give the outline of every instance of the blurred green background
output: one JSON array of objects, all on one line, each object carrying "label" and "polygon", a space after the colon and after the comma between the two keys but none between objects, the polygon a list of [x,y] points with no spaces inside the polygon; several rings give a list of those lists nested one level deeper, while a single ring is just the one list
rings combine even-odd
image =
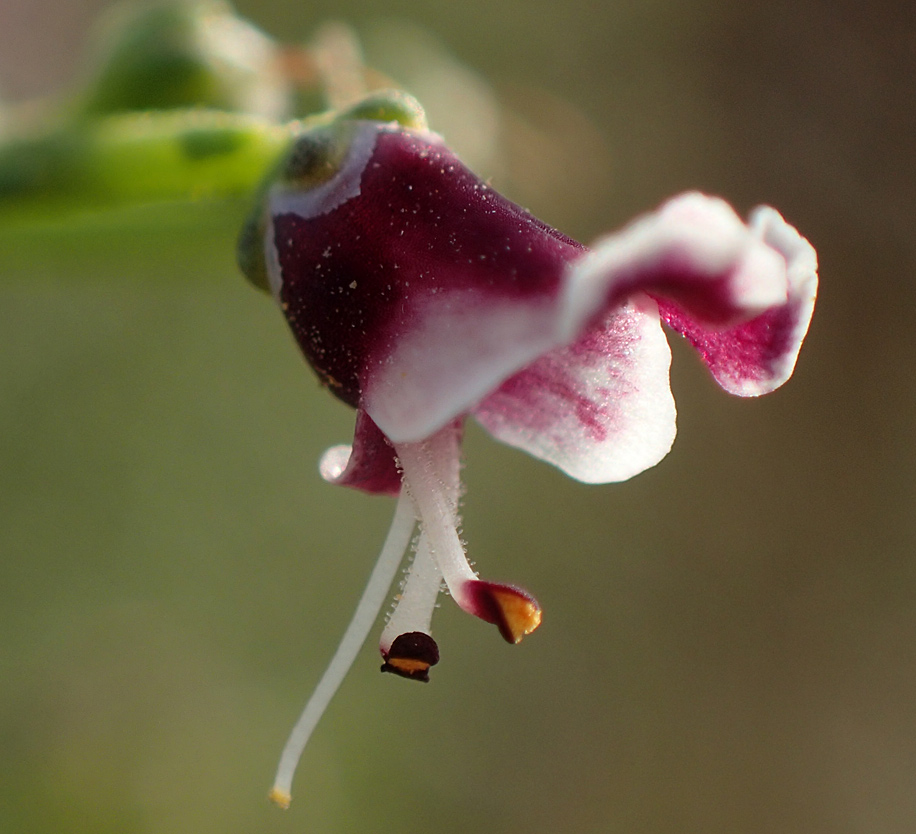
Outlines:
[{"label": "blurred green background", "polygon": [[[907,320],[916,305],[916,21],[908,2],[647,0],[397,2],[246,0],[239,11],[284,40],[304,39],[327,17],[345,19],[371,39],[372,21],[391,17],[417,23],[490,83],[502,108],[495,181],[560,229],[586,241],[687,187],[723,194],[742,211],[761,201],[776,205],[820,250],[820,305],[793,381],[772,397],[745,402],[722,395],[682,344],[673,347],[680,436],[667,460],[629,483],[589,488],[470,429],[467,445],[465,533],[485,575],[525,585],[546,609],[542,630],[514,649],[446,601],[434,624],[444,659],[426,688],[380,674],[372,638],[307,750],[285,815],[264,799],[284,737],[336,645],[387,529],[392,504],[322,484],[315,465],[325,446],[349,440],[352,415],[320,390],[294,348],[279,313],[237,275],[230,246],[234,215],[131,212],[113,226],[86,224],[0,245],[0,832],[252,834],[256,832],[747,832],[751,834],[909,834],[916,829],[916,397],[912,383],[916,337]],[[0,96],[13,100],[61,88],[77,74],[90,25],[104,1],[4,0],[0,4]]]}]

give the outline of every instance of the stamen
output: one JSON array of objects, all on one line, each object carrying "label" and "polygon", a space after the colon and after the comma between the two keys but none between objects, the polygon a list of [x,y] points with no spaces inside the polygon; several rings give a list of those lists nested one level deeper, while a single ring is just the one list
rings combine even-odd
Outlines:
[{"label": "stamen", "polygon": [[542,618],[542,612],[537,600],[524,590],[511,586],[478,580],[465,586],[471,612],[485,621],[497,625],[500,633],[507,642],[517,644],[540,625]]},{"label": "stamen", "polygon": [[409,632],[400,635],[394,640],[389,650],[383,653],[384,663],[380,670],[384,672],[390,672],[406,678],[425,682],[429,681],[429,669],[439,661],[439,655],[438,646],[430,635],[424,632]]},{"label": "stamen", "polygon": [[291,795],[286,791],[275,786],[269,792],[268,796],[269,800],[282,809],[286,810],[290,807],[291,801]]},{"label": "stamen", "polygon": [[430,635],[431,620],[442,583],[442,575],[429,549],[428,536],[422,532],[415,556],[402,591],[380,639],[380,651],[385,662],[381,671],[391,672],[408,678],[428,682],[428,669],[437,663],[439,658],[437,645]]},{"label": "stamen", "polygon": [[461,604],[459,594],[463,582],[476,580],[476,575],[469,565],[457,532],[457,505],[460,492],[460,465],[459,430],[452,424],[426,440],[417,443],[397,444],[395,448],[403,470],[404,487],[413,500],[431,551],[453,596]]},{"label": "stamen", "polygon": [[412,503],[402,490],[388,535],[352,618],[334,655],[292,731],[282,753],[274,785],[269,794],[269,799],[283,809],[290,805],[292,779],[300,758],[313,730],[355,659],[367,636],[386,598],[404,553],[409,545],[416,521]]},{"label": "stamen", "polygon": [[396,445],[396,452],[403,468],[404,488],[414,501],[429,548],[442,573],[451,594],[462,609],[497,626],[507,642],[516,643],[537,628],[541,621],[541,608],[530,594],[514,587],[479,580],[469,564],[457,531],[457,506],[460,493],[459,450],[460,433],[457,426],[452,425],[422,442]]}]

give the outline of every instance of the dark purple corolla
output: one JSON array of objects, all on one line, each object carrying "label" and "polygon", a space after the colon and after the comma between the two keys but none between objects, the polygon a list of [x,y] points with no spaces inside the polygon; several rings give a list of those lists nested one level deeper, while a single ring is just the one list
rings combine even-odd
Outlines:
[{"label": "dark purple corolla", "polygon": [[399,498],[392,528],[349,631],[286,747],[272,798],[288,805],[292,773],[307,737],[373,624],[419,522],[416,555],[380,641],[385,670],[424,681],[439,655],[429,624],[443,580],[461,608],[497,626],[505,639],[516,643],[540,624],[541,608],[525,590],[480,580],[469,565],[458,533],[461,420],[470,413],[496,438],[555,465],[582,482],[623,481],[656,464],[668,452],[675,435],[675,409],[668,381],[670,354],[662,322],[691,341],[723,389],[743,397],[768,393],[789,379],[812,313],[818,284],[814,248],[772,208],[757,208],[746,224],[721,200],[693,192],[679,196],[587,249],[509,202],[470,172],[426,125],[422,112],[410,98],[391,93],[375,97],[304,132],[295,143],[241,237],[241,264],[252,281],[274,293],[308,362],[332,393],[357,410],[354,444],[331,448],[321,460],[321,473],[329,482]]}]

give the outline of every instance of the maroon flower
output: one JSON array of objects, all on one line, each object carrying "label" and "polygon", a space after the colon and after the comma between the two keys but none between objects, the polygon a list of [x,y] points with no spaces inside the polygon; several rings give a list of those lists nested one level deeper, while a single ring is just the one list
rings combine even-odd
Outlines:
[{"label": "maroon flower", "polygon": [[539,625],[542,612],[533,597],[518,588],[482,581],[468,564],[458,532],[461,420],[470,413],[496,438],[562,468],[570,476],[590,484],[625,480],[656,464],[668,452],[675,435],[675,409],[668,381],[670,354],[661,321],[691,341],[723,389],[743,397],[768,393],[789,379],[812,313],[818,283],[814,248],[772,208],[756,208],[746,225],[724,201],[695,193],[682,194],[587,249],[506,200],[462,165],[437,135],[428,132],[420,106],[400,93],[375,97],[301,134],[241,238],[240,261],[249,278],[275,295],[305,356],[330,391],[357,410],[353,445],[334,447],[321,458],[321,474],[332,483],[399,498],[391,532],[350,628],[286,748],[272,798],[287,804],[293,769],[314,724],[372,625],[419,521],[420,533],[414,560],[380,641],[385,670],[424,681],[439,656],[429,623],[443,580],[460,607],[497,626],[506,640],[517,642]]}]

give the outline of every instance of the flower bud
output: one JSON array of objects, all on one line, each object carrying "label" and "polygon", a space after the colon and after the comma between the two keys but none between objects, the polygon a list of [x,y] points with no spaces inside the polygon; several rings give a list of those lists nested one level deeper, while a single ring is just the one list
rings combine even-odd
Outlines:
[{"label": "flower bud", "polygon": [[199,0],[137,7],[120,7],[108,18],[99,35],[96,66],[78,113],[93,116],[128,111],[200,107],[253,114],[278,121],[288,115],[290,92],[279,70],[278,50],[271,38],[235,14],[227,4],[213,0]]}]

